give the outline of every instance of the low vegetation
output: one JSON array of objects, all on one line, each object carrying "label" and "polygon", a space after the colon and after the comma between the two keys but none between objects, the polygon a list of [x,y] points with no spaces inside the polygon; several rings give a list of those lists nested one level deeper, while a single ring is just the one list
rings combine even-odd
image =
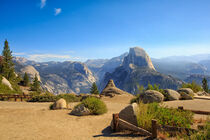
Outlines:
[{"label": "low vegetation", "polygon": [[90,110],[91,114],[96,115],[98,115],[103,114],[107,112],[107,108],[105,103],[99,99],[94,97],[89,97],[87,98],[83,100],[82,100],[81,104],[82,104],[87,108]]},{"label": "low vegetation", "polygon": [[70,94],[63,94],[55,95],[51,93],[47,92],[45,93],[39,94],[39,92],[32,92],[32,98],[28,101],[31,102],[54,102],[60,99],[61,98],[65,99],[67,103],[74,102],[79,102],[81,99],[81,97],[77,97],[77,96]]},{"label": "low vegetation", "polygon": [[65,99],[67,103],[74,102],[79,102],[81,99],[81,97],[76,97],[75,95],[69,94],[60,94],[56,96],[56,98],[57,100],[61,98]]},{"label": "low vegetation", "polygon": [[168,125],[172,126],[189,128],[193,120],[193,115],[192,113],[188,111],[184,111],[176,109],[168,108],[158,105],[160,104],[154,103],[148,104],[144,104],[140,102],[139,105],[139,110],[137,114],[137,118],[138,126],[143,128],[149,131],[151,131],[151,121],[152,119],[156,119],[160,125]]},{"label": "low vegetation", "polygon": [[206,122],[206,123],[203,130],[201,130],[198,132],[193,134],[189,137],[186,137],[183,139],[188,140],[209,140],[210,138],[210,122],[209,118]]}]

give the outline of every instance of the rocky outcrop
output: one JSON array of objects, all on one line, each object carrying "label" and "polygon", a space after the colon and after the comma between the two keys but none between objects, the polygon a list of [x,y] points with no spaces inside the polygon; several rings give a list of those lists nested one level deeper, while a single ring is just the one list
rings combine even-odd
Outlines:
[{"label": "rocky outcrop", "polygon": [[2,77],[2,82],[1,80],[2,84],[3,84],[7,86],[12,90],[13,90],[11,83],[4,77]]},{"label": "rocky outcrop", "polygon": [[67,104],[65,99],[62,98],[58,100],[53,104],[53,109],[66,109],[67,108]]},{"label": "rocky outcrop", "polygon": [[101,93],[100,95],[108,96],[113,97],[116,95],[125,94],[130,94],[116,87],[113,80],[109,80],[109,81],[104,89]]},{"label": "rocky outcrop", "polygon": [[146,91],[142,94],[140,96],[140,101],[142,101],[144,103],[151,103],[155,102],[159,103],[163,101],[164,99],[164,98],[163,94],[157,91],[153,90],[148,90]]},{"label": "rocky outcrop", "polygon": [[81,116],[90,115],[91,113],[88,108],[87,108],[82,104],[75,106],[73,110],[72,110],[70,114],[72,115]]},{"label": "rocky outcrop", "polygon": [[177,91],[170,89],[165,89],[164,92],[165,92],[167,97],[166,96],[167,100],[171,101],[175,100],[179,100],[181,97],[181,96]]},{"label": "rocky outcrop", "polygon": [[124,120],[136,126],[138,126],[137,121],[137,115],[136,117],[138,110],[138,105],[135,103],[132,104],[126,107],[122,110],[121,110],[119,114],[119,118]]}]

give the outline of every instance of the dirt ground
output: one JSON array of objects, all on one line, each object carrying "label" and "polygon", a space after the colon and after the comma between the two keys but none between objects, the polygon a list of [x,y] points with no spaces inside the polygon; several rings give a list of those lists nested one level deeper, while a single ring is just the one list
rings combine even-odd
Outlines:
[{"label": "dirt ground", "polygon": [[[112,117],[112,113],[118,113],[122,109],[128,105],[130,100],[133,96],[120,96],[112,99],[108,98],[103,99],[107,105],[108,109],[108,113],[98,116],[86,116],[80,117],[69,115],[72,110],[48,110],[50,103],[38,103],[16,102],[0,102],[0,140],[45,140],[49,139],[54,140],[96,140],[104,140],[135,139],[146,139],[141,137],[119,134],[112,134],[109,127]],[[210,100],[195,100],[188,102],[179,101],[165,103],[170,106],[174,106],[182,104],[187,107],[193,108],[193,106],[197,108],[201,107],[205,109],[210,109]]]},{"label": "dirt ground", "polygon": [[98,116],[86,116],[80,117],[69,115],[72,110],[48,110],[50,103],[38,103],[16,102],[0,102],[0,139],[3,140],[45,140],[49,139],[54,140],[90,140],[94,139],[99,140],[107,140],[114,139],[112,140],[125,139],[139,139],[139,137],[132,137],[124,135],[116,134],[111,134],[111,131],[109,127],[112,117],[112,113],[118,113],[122,109],[128,105],[130,100],[133,96],[124,96],[111,99],[107,98],[103,99],[107,105],[108,111],[106,114]]}]

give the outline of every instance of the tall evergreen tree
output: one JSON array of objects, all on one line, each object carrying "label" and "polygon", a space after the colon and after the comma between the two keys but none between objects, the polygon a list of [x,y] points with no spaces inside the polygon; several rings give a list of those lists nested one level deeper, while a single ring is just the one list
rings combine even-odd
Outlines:
[{"label": "tall evergreen tree", "polygon": [[204,90],[204,91],[208,93],[209,92],[208,83],[206,78],[203,78],[202,82],[202,86]]},{"label": "tall evergreen tree", "polygon": [[31,90],[39,92],[40,90],[40,83],[37,77],[37,76],[36,74],[32,85],[31,86]]},{"label": "tall evergreen tree", "polygon": [[25,72],[23,79],[23,82],[24,86],[28,86],[29,84],[29,78],[27,73]]},{"label": "tall evergreen tree", "polygon": [[92,85],[90,92],[92,94],[99,94],[99,92],[96,84],[95,81]]},{"label": "tall evergreen tree", "polygon": [[13,59],[12,54],[12,50],[11,52],[8,44],[8,41],[6,40],[5,39],[4,48],[2,52],[3,59],[1,71],[2,75],[9,80],[12,80],[10,79],[14,78],[15,74],[14,73],[14,64],[12,60]]}]

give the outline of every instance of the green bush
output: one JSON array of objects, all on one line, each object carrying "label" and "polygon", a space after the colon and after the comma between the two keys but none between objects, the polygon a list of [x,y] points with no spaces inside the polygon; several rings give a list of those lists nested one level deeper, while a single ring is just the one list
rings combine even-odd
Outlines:
[{"label": "green bush", "polygon": [[81,99],[81,97],[76,97],[75,95],[69,94],[58,94],[60,95],[56,95],[58,96],[56,97],[58,101],[61,97],[62,98],[65,99],[67,103],[74,102],[79,102]]},{"label": "green bush", "polygon": [[52,104],[50,104],[49,109],[52,110],[53,110],[53,107],[54,103]]},{"label": "green bush", "polygon": [[90,110],[91,114],[98,115],[103,114],[107,112],[107,108],[105,103],[99,99],[98,99],[94,97],[89,97],[85,99],[80,103],[85,105],[84,106]]},{"label": "green bush", "polygon": [[27,101],[31,102],[55,102],[56,100],[56,96],[52,95],[44,94],[40,94],[42,95],[37,95],[33,96],[30,100]]},{"label": "green bush", "polygon": [[163,107],[156,103],[146,104],[144,104],[140,102],[139,105],[139,109],[137,114],[137,118],[138,126],[143,128],[149,131],[151,131],[151,121],[152,119],[156,119],[160,125],[168,125],[172,126],[181,127],[190,128],[190,124],[191,124],[193,119],[193,115],[192,113],[188,111],[184,111],[176,109],[169,108]]}]

